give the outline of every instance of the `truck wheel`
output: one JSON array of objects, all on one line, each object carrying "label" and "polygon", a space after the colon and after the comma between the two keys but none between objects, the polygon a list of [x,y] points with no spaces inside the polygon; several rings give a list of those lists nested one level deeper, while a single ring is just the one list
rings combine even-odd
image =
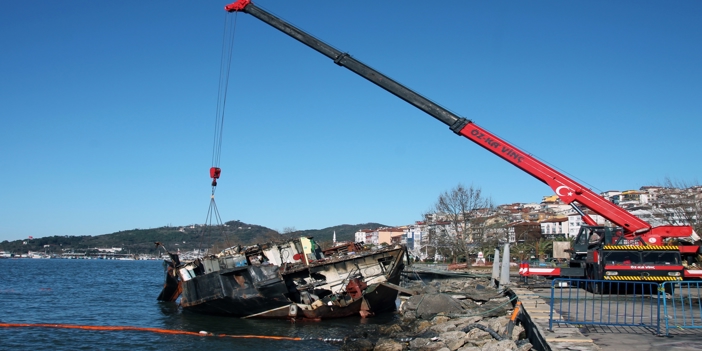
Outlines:
[{"label": "truck wheel", "polygon": [[586,290],[594,294],[600,294],[602,293],[602,289],[601,282],[595,282],[595,275],[592,269],[588,269],[586,275],[588,280],[587,284],[587,288]]},{"label": "truck wheel", "polygon": [[677,284],[674,283],[670,284],[666,284],[663,292],[671,295],[671,297],[675,295],[675,291],[676,285],[679,286],[682,284]]},{"label": "truck wheel", "polygon": [[602,294],[602,283],[600,282],[591,282],[593,281],[589,282],[589,291],[594,294]]}]

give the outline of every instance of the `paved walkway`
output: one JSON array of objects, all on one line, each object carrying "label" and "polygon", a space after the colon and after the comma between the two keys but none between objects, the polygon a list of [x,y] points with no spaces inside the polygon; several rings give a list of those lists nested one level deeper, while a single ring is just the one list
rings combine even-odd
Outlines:
[{"label": "paved walkway", "polygon": [[[513,289],[525,306],[525,309],[539,328],[552,350],[605,350],[628,351],[667,351],[702,350],[702,329],[682,330],[671,330],[669,337],[656,336],[656,332],[653,328],[635,327],[583,326],[566,325],[562,324],[558,326],[554,325],[553,332],[547,331],[550,309],[550,289],[535,289],[531,290],[515,288]],[[554,319],[559,318],[559,314],[554,310]],[[586,347],[588,342],[592,344],[590,348]]]},{"label": "paved walkway", "polygon": [[589,351],[602,351],[602,349],[595,344],[592,339],[584,335],[576,328],[554,328],[554,332],[548,330],[550,314],[550,306],[538,294],[526,289],[518,288],[513,288],[513,290],[519,298],[525,311],[527,312],[540,334],[544,337],[550,348],[554,351],[566,350]]},{"label": "paved walkway", "polygon": [[630,327],[609,327],[591,326],[589,327],[580,329],[584,335],[590,337],[598,346],[604,350],[631,351],[673,351],[702,350],[702,331],[680,331],[672,332],[672,337],[663,337],[655,336],[652,331],[644,328]]}]

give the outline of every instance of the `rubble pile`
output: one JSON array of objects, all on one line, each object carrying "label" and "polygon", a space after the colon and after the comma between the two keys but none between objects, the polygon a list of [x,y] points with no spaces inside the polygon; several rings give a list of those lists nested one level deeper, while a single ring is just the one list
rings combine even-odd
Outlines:
[{"label": "rubble pile", "polygon": [[490,287],[485,279],[460,279],[436,280],[425,285],[420,282],[405,284],[405,288],[419,292],[410,298],[402,297],[403,301],[398,310],[398,322],[389,325],[360,327],[344,343],[342,350],[409,351],[528,351],[533,347],[528,341],[523,327],[510,322],[510,312],[514,306],[510,298]]}]

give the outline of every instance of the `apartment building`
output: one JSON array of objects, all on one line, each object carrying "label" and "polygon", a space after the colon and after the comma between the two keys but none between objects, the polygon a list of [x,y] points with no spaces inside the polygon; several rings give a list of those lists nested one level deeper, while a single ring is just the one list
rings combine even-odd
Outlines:
[{"label": "apartment building", "polygon": [[540,227],[541,233],[544,238],[551,239],[564,238],[568,237],[569,229],[568,231],[569,225],[568,217],[555,217],[540,221]]}]

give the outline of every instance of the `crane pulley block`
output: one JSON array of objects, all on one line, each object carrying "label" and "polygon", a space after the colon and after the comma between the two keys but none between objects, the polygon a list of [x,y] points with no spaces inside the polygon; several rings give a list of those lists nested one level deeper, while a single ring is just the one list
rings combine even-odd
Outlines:
[{"label": "crane pulley block", "polygon": [[221,170],[220,168],[216,167],[211,167],[210,170],[210,176],[212,179],[216,179],[220,178]]},{"label": "crane pulley block", "polygon": [[221,169],[218,167],[211,167],[210,170],[210,176],[212,179],[212,185],[214,188],[217,184],[217,179],[219,179],[221,173]]}]

